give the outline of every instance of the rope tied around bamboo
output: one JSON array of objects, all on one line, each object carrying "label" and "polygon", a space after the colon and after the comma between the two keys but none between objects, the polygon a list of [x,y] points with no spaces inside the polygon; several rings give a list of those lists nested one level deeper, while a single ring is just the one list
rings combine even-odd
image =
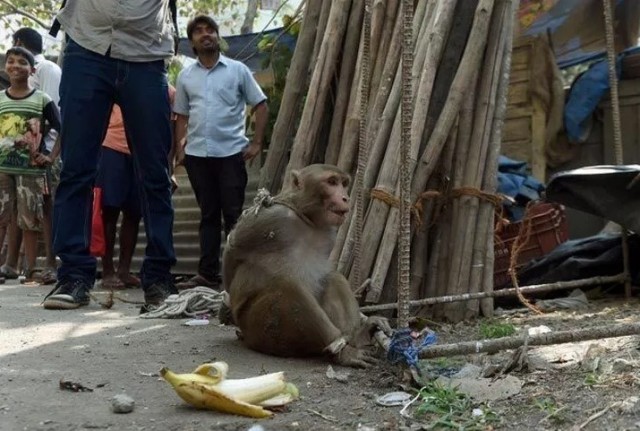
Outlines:
[{"label": "rope tied around bamboo", "polygon": [[[504,195],[486,192],[473,187],[460,187],[454,189],[449,192],[443,192],[436,190],[428,190],[420,194],[412,207],[411,211],[416,221],[417,228],[421,226],[424,207],[424,201],[431,199],[439,199],[445,201],[449,201],[460,198],[464,196],[471,196],[492,204],[499,216],[498,220],[502,220],[503,209],[502,205],[503,201],[507,199]],[[373,188],[370,193],[371,198],[377,199],[392,207],[400,208],[400,199],[391,193],[381,188]]]}]

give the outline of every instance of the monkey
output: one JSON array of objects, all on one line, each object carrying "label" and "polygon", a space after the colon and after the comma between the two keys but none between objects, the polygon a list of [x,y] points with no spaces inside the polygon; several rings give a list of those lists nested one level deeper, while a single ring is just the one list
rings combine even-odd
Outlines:
[{"label": "monkey", "polygon": [[242,341],[250,349],[275,356],[302,357],[327,355],[332,361],[341,365],[365,368],[377,362],[371,344],[371,335],[377,328],[389,334],[391,329],[385,317],[367,317],[360,312],[358,303],[345,277],[333,269],[329,259],[338,228],[345,220],[349,209],[348,189],[350,181],[349,175],[333,165],[316,164],[291,172],[289,185],[277,196],[264,199],[245,211],[229,235],[223,254],[223,281],[227,303],[233,322],[239,329]]}]

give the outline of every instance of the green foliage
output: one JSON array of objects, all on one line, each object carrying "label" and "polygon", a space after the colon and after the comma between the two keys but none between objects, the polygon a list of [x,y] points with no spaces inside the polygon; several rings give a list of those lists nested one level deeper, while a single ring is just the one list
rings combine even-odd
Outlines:
[{"label": "green foliage", "polygon": [[490,429],[491,424],[498,424],[500,420],[496,413],[486,406],[475,405],[470,397],[454,388],[444,386],[436,382],[430,382],[419,391],[420,403],[415,412],[414,416],[421,421],[428,421],[427,429],[450,429],[470,431]]},{"label": "green foliage", "polygon": [[544,419],[548,420],[553,423],[557,425],[567,422],[568,418],[564,414],[565,406],[559,406],[556,401],[550,398],[545,398],[541,399],[534,399],[534,405],[542,411],[548,415]]},{"label": "green foliage", "polygon": [[171,85],[175,87],[178,75],[181,70],[182,70],[183,66],[181,62],[178,59],[174,58],[169,65],[167,69],[168,76],[168,80]]},{"label": "green foliage", "polygon": [[482,321],[480,325],[480,329],[481,337],[485,339],[492,339],[506,337],[514,334],[516,330],[514,326],[510,324],[489,322]]},{"label": "green foliage", "polygon": [[[268,98],[269,108],[269,117],[265,134],[265,141],[264,145],[267,149],[273,131],[273,127],[277,118],[285,87],[287,74],[289,69],[293,53],[289,47],[278,42],[278,36],[263,36],[258,43],[258,51],[268,54],[262,65],[263,69],[271,68],[273,75],[273,82],[271,86],[264,89]],[[290,17],[285,16],[285,21],[288,23],[286,28],[288,33],[296,37],[300,29],[300,20],[293,21]]]}]

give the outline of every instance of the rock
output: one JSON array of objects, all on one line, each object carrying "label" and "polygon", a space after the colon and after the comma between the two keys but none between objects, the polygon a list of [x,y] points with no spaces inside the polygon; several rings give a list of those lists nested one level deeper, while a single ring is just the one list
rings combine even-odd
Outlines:
[{"label": "rock", "polygon": [[336,372],[331,365],[329,365],[326,372],[326,376],[331,379],[337,380],[339,382],[344,383],[348,383],[350,374],[349,372]]},{"label": "rock", "polygon": [[134,399],[129,396],[125,394],[117,394],[112,399],[112,409],[114,413],[129,413],[133,411],[135,403]]},{"label": "rock", "polygon": [[621,358],[617,358],[613,360],[612,369],[613,373],[618,373],[631,372],[639,367],[638,361],[631,361]]},{"label": "rock", "polygon": [[446,386],[450,386],[480,402],[485,402],[506,399],[521,392],[522,385],[522,381],[514,376],[508,375],[504,377],[496,380],[488,378],[451,378],[439,377],[436,381]]},{"label": "rock", "polygon": [[544,325],[540,325],[540,326],[528,328],[528,335],[530,336],[534,336],[552,332],[552,331],[549,327]]},{"label": "rock", "polygon": [[473,364],[467,363],[457,373],[452,376],[452,378],[457,379],[469,378],[471,379],[479,377],[482,373],[482,368]]}]

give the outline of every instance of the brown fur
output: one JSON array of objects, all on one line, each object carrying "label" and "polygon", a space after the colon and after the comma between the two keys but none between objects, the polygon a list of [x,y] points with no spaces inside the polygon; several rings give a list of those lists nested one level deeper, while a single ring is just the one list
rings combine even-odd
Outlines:
[{"label": "brown fur", "polygon": [[333,358],[344,365],[367,366],[371,358],[358,339],[364,328],[357,302],[346,279],[331,267],[328,258],[334,244],[337,227],[342,223],[349,207],[348,194],[349,177],[336,167],[327,165],[311,165],[298,172],[293,172],[290,185],[284,192],[275,197],[272,205],[261,207],[257,213],[251,211],[241,217],[231,234],[223,258],[223,279],[229,296],[230,308],[235,324],[240,328],[244,343],[253,350],[277,356],[307,356],[323,354],[328,346],[342,336],[350,340],[347,347]]}]

